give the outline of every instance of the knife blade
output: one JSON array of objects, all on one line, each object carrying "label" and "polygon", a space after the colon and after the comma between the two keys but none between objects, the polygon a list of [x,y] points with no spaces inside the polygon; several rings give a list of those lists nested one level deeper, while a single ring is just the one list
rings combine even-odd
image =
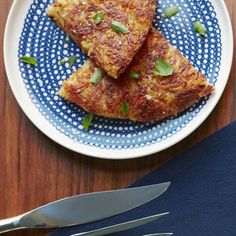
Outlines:
[{"label": "knife blade", "polygon": [[84,232],[76,234],[72,234],[71,236],[101,236],[119,232],[134,228],[139,226],[144,225],[153,221],[160,219],[160,218],[169,214],[169,212],[164,212],[166,213],[163,213],[146,217],[130,221],[123,223],[118,224],[102,228],[86,232]]},{"label": "knife blade", "polygon": [[159,184],[140,187],[117,190],[93,193],[79,195],[59,200],[38,208],[22,215],[8,219],[0,221],[0,233],[25,228],[51,228],[72,226],[91,222],[99,220],[125,212],[144,204],[154,199],[159,196],[167,190],[171,182],[169,182]]}]

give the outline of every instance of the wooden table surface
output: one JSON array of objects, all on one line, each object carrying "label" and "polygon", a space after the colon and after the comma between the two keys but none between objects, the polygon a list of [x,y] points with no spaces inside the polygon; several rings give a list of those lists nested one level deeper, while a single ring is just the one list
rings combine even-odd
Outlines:
[{"label": "wooden table surface", "polygon": [[[13,216],[19,214],[57,199],[81,193],[103,190],[122,188],[127,186],[139,178],[152,170],[157,168],[188,148],[236,119],[236,81],[235,77],[236,61],[234,60],[232,69],[228,84],[223,96],[214,111],[206,121],[190,136],[178,144],[160,153],[134,160],[120,161],[116,161],[100,160],[93,158],[86,157],[68,150],[56,144],[42,133],[32,124],[19,107],[10,89],[5,72],[3,58],[3,51],[2,44],[6,19],[13,0],[0,0],[0,111],[0,201],[0,219]],[[233,12],[236,12],[236,0],[225,0],[227,4],[234,29],[236,26],[236,22]],[[40,231],[26,231],[22,232],[15,232],[7,235],[45,235],[45,232]]]}]

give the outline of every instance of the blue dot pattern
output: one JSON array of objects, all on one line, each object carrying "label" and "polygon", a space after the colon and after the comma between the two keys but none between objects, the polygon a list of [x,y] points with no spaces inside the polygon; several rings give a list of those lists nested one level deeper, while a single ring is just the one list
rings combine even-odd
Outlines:
[{"label": "blue dot pattern", "polygon": [[[129,121],[107,119],[100,117],[95,118],[88,132],[83,130],[82,121],[87,113],[84,110],[60,98],[57,93],[60,88],[62,81],[67,79],[77,69],[82,66],[87,57],[71,40],[67,44],[68,38],[47,16],[45,10],[52,0],[34,0],[27,14],[20,40],[19,49],[18,53],[20,70],[27,90],[33,102],[43,116],[57,129],[71,139],[81,144],[93,146],[105,149],[132,149],[146,146],[162,142],[180,131],[196,116],[206,103],[209,98],[204,98],[197,104],[177,116],[169,118],[160,122],[136,123]],[[193,64],[196,68],[206,75],[209,81],[213,84],[217,82],[221,59],[221,33],[215,11],[209,0],[190,0],[186,2],[185,0],[158,0],[157,14],[153,24],[155,28],[161,31],[165,37],[185,55]],[[194,32],[193,23],[197,20],[204,24],[207,29],[207,37],[203,38]],[[175,16],[170,19],[163,19],[163,14],[166,8],[172,5],[179,6],[180,12]],[[31,66],[20,62],[20,57],[25,55],[37,58],[38,62],[36,67]],[[71,68],[68,63],[61,65],[60,61],[75,55],[77,56],[77,61]]]}]

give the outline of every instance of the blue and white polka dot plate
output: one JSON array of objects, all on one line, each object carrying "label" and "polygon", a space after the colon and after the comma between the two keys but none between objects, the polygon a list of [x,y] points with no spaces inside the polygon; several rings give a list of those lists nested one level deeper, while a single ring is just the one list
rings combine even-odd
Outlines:
[{"label": "blue and white polka dot plate", "polygon": [[[157,13],[153,25],[163,33],[165,37],[183,53],[208,79],[216,88],[216,93],[209,98],[204,99],[183,113],[160,122],[154,122],[142,124],[128,121],[114,120],[96,117],[93,122],[88,132],[83,130],[82,121],[87,113],[82,109],[61,99],[57,94],[62,82],[84,63],[86,57],[82,52],[72,41],[65,43],[67,36],[46,16],[45,9],[53,0],[15,0],[11,9],[6,26],[4,45],[4,53],[6,69],[11,88],[19,104],[26,114],[39,129],[56,142],[74,151],[91,156],[110,159],[122,159],[138,157],[154,153],[169,147],[180,141],[196,129],[208,116],[219,100],[226,85],[232,61],[233,49],[232,28],[224,0],[159,0]],[[163,19],[163,10],[172,5],[179,6],[181,12],[170,19]],[[203,38],[195,33],[193,29],[193,23],[197,20],[201,22],[207,27],[207,37]],[[26,55],[36,57],[38,61],[37,68],[20,62],[19,58]],[[75,64],[71,68],[67,63],[61,66],[60,61],[74,55],[78,58]]]}]

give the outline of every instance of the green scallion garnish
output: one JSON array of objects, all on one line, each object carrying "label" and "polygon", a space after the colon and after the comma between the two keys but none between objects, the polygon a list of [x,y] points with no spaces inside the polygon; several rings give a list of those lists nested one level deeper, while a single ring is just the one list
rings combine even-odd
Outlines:
[{"label": "green scallion garnish", "polygon": [[70,67],[72,67],[75,63],[77,59],[77,56],[70,56],[72,57],[68,58],[67,62],[68,62]]},{"label": "green scallion garnish", "polygon": [[97,24],[101,23],[104,18],[104,15],[106,15],[102,12],[98,12],[100,13],[96,13],[93,17],[93,21],[94,19],[95,24]]},{"label": "green scallion garnish", "polygon": [[154,74],[158,76],[169,76],[173,74],[174,73],[174,69],[172,65],[165,61],[160,59],[157,59],[155,66],[155,69]]},{"label": "green scallion garnish", "polygon": [[122,104],[122,114],[126,116],[127,116],[129,112],[128,109],[128,105],[126,101],[123,101]]},{"label": "green scallion garnish", "polygon": [[68,44],[70,42],[69,39],[65,39],[64,41],[64,45]]},{"label": "green scallion garnish", "polygon": [[37,59],[33,57],[26,56],[22,56],[20,59],[21,62],[35,66],[37,65]]},{"label": "green scallion garnish", "polygon": [[94,73],[90,79],[90,82],[94,84],[95,85],[97,85],[101,80],[103,76],[103,70],[99,68],[97,68]]},{"label": "green scallion garnish", "polygon": [[67,59],[64,59],[60,61],[61,66],[62,65],[66,63],[67,62],[71,68],[73,65],[74,65],[77,59],[77,56],[72,56]]},{"label": "green scallion garnish", "polygon": [[83,125],[84,130],[88,131],[92,121],[94,117],[94,115],[92,114],[87,114],[84,119],[82,123]]},{"label": "green scallion garnish", "polygon": [[170,18],[178,13],[179,13],[179,7],[175,6],[172,6],[170,7],[165,10],[164,17],[166,19]]},{"label": "green scallion garnish", "polygon": [[130,72],[129,77],[134,80],[138,80],[139,78],[139,74],[136,72]]},{"label": "green scallion garnish", "polygon": [[202,24],[198,21],[197,21],[195,22],[194,23],[194,30],[198,33],[203,36],[206,36],[206,31],[207,31],[204,25]]},{"label": "green scallion garnish", "polygon": [[60,64],[63,65],[66,63],[66,60],[64,59],[60,61]]},{"label": "green scallion garnish", "polygon": [[120,33],[129,33],[129,31],[127,27],[120,22],[114,21],[111,23],[111,27],[113,31]]}]

